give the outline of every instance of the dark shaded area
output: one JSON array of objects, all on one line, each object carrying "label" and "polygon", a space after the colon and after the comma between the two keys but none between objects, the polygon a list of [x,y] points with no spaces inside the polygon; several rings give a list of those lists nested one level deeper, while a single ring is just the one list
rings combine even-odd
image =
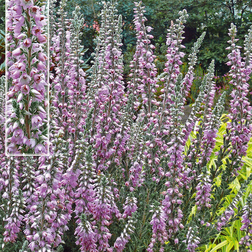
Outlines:
[{"label": "dark shaded area", "polygon": [[[226,73],[228,69],[225,65],[227,53],[225,49],[227,47],[228,33],[231,22],[237,25],[238,31],[237,37],[242,41],[248,29],[252,24],[252,0],[240,0],[235,3],[231,0],[222,1],[216,0],[155,0],[142,0],[147,9],[145,14],[148,20],[146,24],[154,28],[152,32],[154,36],[153,44],[160,43],[161,47],[165,42],[166,38],[166,31],[170,24],[171,20],[178,18],[178,12],[183,9],[187,9],[189,16],[185,30],[185,39],[183,43],[186,47],[185,51],[189,53],[193,44],[203,31],[207,33],[199,54],[199,62],[205,71],[211,60],[215,58],[217,75]],[[84,58],[89,58],[95,47],[93,40],[96,36],[98,32],[92,27],[96,23],[100,23],[100,19],[99,15],[102,7],[102,1],[98,0],[74,0],[67,3],[70,16],[76,5],[80,6],[84,15],[85,21],[85,26],[83,29],[83,34],[82,41],[85,47],[89,49]],[[128,52],[128,45],[134,46],[135,42],[134,27],[132,22],[134,14],[133,12],[134,4],[134,0],[118,0],[118,14],[122,15],[124,25],[122,37],[123,43],[122,49],[124,54]]]}]

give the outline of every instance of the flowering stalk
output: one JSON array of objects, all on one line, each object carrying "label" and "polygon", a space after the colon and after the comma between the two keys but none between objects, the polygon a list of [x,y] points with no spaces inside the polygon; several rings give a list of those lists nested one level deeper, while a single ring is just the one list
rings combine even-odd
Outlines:
[{"label": "flowering stalk", "polygon": [[4,91],[5,76],[2,76],[0,79],[0,112],[0,152],[1,154],[3,149],[4,151],[5,143],[5,133],[4,135],[5,129],[5,89]]},{"label": "flowering stalk", "polygon": [[165,242],[166,241],[168,240],[168,235],[166,229],[166,215],[164,211],[164,206],[160,206],[160,205],[156,203],[155,205],[152,205],[152,210],[150,211],[154,213],[152,217],[152,219],[150,223],[152,226],[152,237],[151,242],[147,250],[149,252],[157,251],[158,248],[160,250],[158,251],[163,251]]},{"label": "flowering stalk", "polygon": [[150,26],[145,26],[146,18],[144,15],[145,8],[140,1],[139,3],[135,3],[134,13],[134,22],[136,33],[137,40],[136,49],[133,59],[130,64],[131,70],[129,77],[131,77],[127,87],[128,89],[128,94],[132,93],[134,96],[133,109],[137,110],[141,103],[147,116],[148,113],[148,117],[152,116],[153,104],[156,104],[157,102],[154,98],[154,93],[157,86],[157,81],[156,77],[157,73],[157,70],[154,63],[154,59],[157,57],[152,53],[155,46],[151,44],[152,35],[148,34],[152,29]]},{"label": "flowering stalk", "polygon": [[251,245],[252,245],[252,210],[251,212],[252,206],[252,194],[250,194],[247,199],[244,209],[244,213],[242,216],[242,221],[241,221],[243,224],[241,228],[242,231],[243,229],[246,233],[245,237],[243,237],[239,243],[243,247],[248,249],[249,250],[246,251],[251,252],[252,250],[249,249]]},{"label": "flowering stalk", "polygon": [[[213,188],[220,197],[217,204],[217,206],[213,199],[214,208],[216,208],[223,204],[223,200],[219,201],[224,198],[224,190],[229,191],[228,184],[233,181],[238,174],[237,171],[243,167],[242,156],[246,155],[246,151],[251,134],[251,127],[250,123],[251,117],[251,107],[246,96],[248,93],[248,86],[247,81],[251,72],[250,64],[246,65],[241,56],[239,47],[235,43],[236,28],[232,23],[228,33],[232,39],[228,42],[232,45],[226,49],[232,50],[228,56],[229,60],[227,64],[231,66],[230,75],[232,79],[230,82],[234,87],[231,94],[232,100],[230,101],[231,111],[229,115],[231,121],[227,122],[227,132],[224,136],[223,143],[217,157],[216,167],[211,167],[211,180],[221,174],[221,189],[215,185]],[[226,169],[223,171],[219,168],[223,165],[222,161],[224,157],[227,157]],[[246,51],[246,55],[251,55],[251,51]],[[213,215],[210,220],[211,222],[215,215]]]},{"label": "flowering stalk", "polygon": [[[163,123],[166,123],[170,120],[164,121],[170,117],[170,106],[173,102],[171,100],[172,95],[175,95],[174,89],[177,81],[178,76],[180,73],[179,67],[182,63],[181,58],[184,58],[184,53],[179,51],[181,49],[185,47],[182,45],[184,24],[188,15],[185,9],[179,13],[180,17],[181,18],[177,19],[175,25],[172,20],[169,30],[168,30],[166,44],[168,47],[166,56],[167,60],[165,64],[164,74],[164,78],[159,79],[165,82],[164,87],[162,91],[162,106],[159,107],[159,120],[158,125],[160,130]],[[169,123],[167,126],[169,127]]]},{"label": "flowering stalk", "polygon": [[19,188],[20,184],[20,164],[18,160],[11,159],[5,163],[5,169],[6,169],[3,173],[3,177],[5,180],[4,188],[2,188],[4,192],[2,195],[3,199],[8,202],[5,210],[5,216],[3,220],[5,224],[4,229],[5,227],[5,232],[3,233],[4,237],[4,242],[13,242],[16,240],[17,236],[20,231],[21,227],[21,223],[23,219],[23,203],[22,193]]},{"label": "flowering stalk", "polygon": [[129,242],[130,238],[130,234],[134,233],[135,226],[136,222],[136,213],[134,212],[129,218],[129,219],[125,226],[123,231],[119,237],[116,240],[114,244],[114,248],[115,248],[117,252],[121,252],[125,249],[125,245]]},{"label": "flowering stalk", "polygon": [[[95,99],[92,129],[92,138],[90,139],[97,151],[94,156],[97,166],[96,170],[106,170],[111,164],[115,163],[119,166],[119,159],[125,150],[125,144],[128,138],[127,129],[122,124],[123,113],[122,109],[125,104],[127,99],[124,95],[124,88],[122,80],[123,71],[121,45],[121,27],[122,23],[121,16],[118,17],[115,13],[115,3],[106,3],[104,12],[102,12],[104,16],[104,25],[101,30],[105,35],[103,39],[105,44],[99,46],[98,63],[96,71],[98,77],[95,92]],[[96,78],[93,74],[91,78]],[[93,96],[88,93],[88,97]],[[94,93],[90,89],[89,92]]]},{"label": "flowering stalk", "polygon": [[184,77],[183,82],[183,91],[182,91],[184,99],[188,96],[189,92],[193,82],[194,76],[193,69],[194,71],[194,66],[196,65],[197,61],[197,54],[201,45],[206,34],[204,31],[202,34],[197,40],[194,44],[191,54],[188,56],[189,64],[188,62],[189,67],[187,72]]},{"label": "flowering stalk", "polygon": [[168,163],[166,169],[167,182],[165,184],[167,187],[165,198],[162,202],[163,207],[164,205],[164,210],[167,216],[167,220],[168,237],[170,238],[174,233],[178,232],[179,228],[183,228],[184,227],[181,222],[183,215],[180,206],[182,204],[182,200],[180,199],[182,195],[180,191],[186,181],[183,178],[184,167],[183,164],[183,155],[182,151],[183,141],[180,136],[181,128],[180,120],[181,120],[180,113],[181,115],[182,97],[180,93],[181,87],[182,76],[179,74],[178,80],[176,84],[175,90],[175,94],[172,98],[171,111],[171,116],[173,121],[171,127],[171,132],[173,132],[170,141],[167,145],[168,145],[167,152],[169,154]]},{"label": "flowering stalk", "polygon": [[242,184],[240,189],[230,204],[222,214],[222,215],[218,217],[217,221],[213,227],[220,231],[223,227],[225,227],[234,220],[236,216],[241,216],[241,215],[246,213],[246,203],[245,206],[243,208],[237,207],[238,203],[241,201],[244,194],[246,190],[247,185],[248,186],[252,179],[252,175],[250,175],[246,181]]},{"label": "flowering stalk", "polygon": [[47,20],[44,14],[48,8],[45,4],[39,5],[34,5],[32,1],[17,1],[8,1],[7,14],[8,19],[7,24],[8,37],[7,54],[9,55],[7,63],[7,91],[6,101],[8,105],[6,108],[6,118],[9,118],[6,122],[6,142],[7,146],[6,153],[19,155],[23,153],[28,154],[48,154],[48,117],[47,108],[48,104],[47,89],[47,58],[46,54],[47,48]]},{"label": "flowering stalk", "polygon": [[85,84],[85,74],[80,65],[84,62],[80,59],[82,48],[79,43],[79,39],[81,35],[81,30],[84,20],[80,12],[78,5],[73,13],[73,17],[70,21],[64,17],[66,16],[65,9],[66,3],[64,0],[61,4],[58,14],[61,15],[57,21],[52,18],[54,26],[51,32],[52,34],[52,42],[51,46],[52,54],[52,66],[54,67],[56,75],[51,78],[53,83],[52,87],[56,97],[52,100],[53,105],[58,108],[59,116],[60,114],[64,120],[58,120],[58,124],[66,133],[68,137],[72,139],[71,144],[77,141],[79,131],[81,131],[84,123],[86,111],[84,102],[86,85]]},{"label": "flowering stalk", "polygon": [[[184,164],[187,168],[186,171],[186,175],[188,183],[185,188],[185,194],[187,191],[192,185],[195,180],[193,179],[202,180],[198,177],[202,175],[202,171],[206,176],[206,167],[209,157],[212,152],[215,145],[215,140],[217,132],[216,128],[218,128],[220,124],[220,117],[224,108],[223,107],[225,95],[224,92],[215,107],[213,111],[211,111],[210,107],[213,103],[213,95],[209,96],[209,92],[213,94],[214,89],[212,79],[214,70],[213,61],[209,68],[209,72],[204,78],[200,89],[201,89],[199,96],[197,98],[195,103],[192,108],[192,111],[187,120],[185,126],[187,130],[185,128],[185,139],[187,140],[189,131],[190,132],[197,121],[197,125],[194,130],[196,131],[196,137],[192,141],[190,145],[184,160]],[[200,112],[200,109],[204,109],[204,114],[203,118],[197,118],[196,114]],[[194,190],[194,187],[191,188]]]},{"label": "flowering stalk", "polygon": [[200,235],[199,234],[196,230],[197,230],[197,227],[191,228],[193,227],[189,227],[188,234],[187,232],[186,240],[184,241],[187,245],[188,244],[187,248],[189,252],[195,252],[195,250],[198,246],[199,242],[200,244],[200,238],[196,235]]},{"label": "flowering stalk", "polygon": [[75,194],[75,205],[76,203],[75,211],[77,218],[76,222],[78,226],[75,231],[75,235],[77,235],[77,240],[76,244],[81,246],[81,250],[85,251],[93,249],[95,252],[97,247],[97,236],[96,229],[97,227],[93,224],[91,224],[89,220],[92,215],[92,206],[94,202],[97,197],[95,189],[98,185],[97,182],[97,175],[93,166],[92,161],[92,150],[91,145],[87,150],[85,157],[82,157],[82,161],[83,165],[80,165],[79,169],[81,170],[79,180],[79,186]]},{"label": "flowering stalk", "polygon": [[[226,126],[228,130],[234,129],[231,132],[231,138],[232,146],[234,146],[235,151],[232,153],[238,156],[246,155],[246,150],[247,144],[250,138],[251,128],[249,124],[251,117],[251,107],[247,97],[248,91],[248,84],[249,76],[251,72],[251,63],[246,65],[242,59],[240,53],[239,47],[234,43],[238,40],[235,39],[236,33],[236,28],[232,23],[229,30],[229,34],[231,38],[229,42],[231,45],[230,50],[232,50],[230,54],[228,55],[229,61],[227,65],[231,66],[230,75],[233,79],[229,82],[235,87],[231,94],[232,99],[230,102],[231,110],[230,119],[233,121]],[[251,57],[252,52],[247,51],[247,56]]]},{"label": "flowering stalk", "polygon": [[[55,69],[55,74],[50,76],[52,83],[52,87],[51,85],[53,95],[52,104],[57,110],[59,116],[57,120],[57,124],[68,136],[68,114],[67,107],[71,104],[67,104],[68,94],[67,90],[72,83],[69,74],[71,66],[71,56],[70,58],[71,47],[70,38],[71,34],[69,30],[70,28],[69,21],[64,17],[66,16],[65,9],[66,3],[67,2],[63,1],[60,3],[60,7],[57,13],[59,16],[58,20],[53,17],[54,13],[50,13],[50,18],[52,23],[51,34],[51,43],[50,47],[51,55],[51,66]],[[69,84],[67,87],[67,82]]]}]

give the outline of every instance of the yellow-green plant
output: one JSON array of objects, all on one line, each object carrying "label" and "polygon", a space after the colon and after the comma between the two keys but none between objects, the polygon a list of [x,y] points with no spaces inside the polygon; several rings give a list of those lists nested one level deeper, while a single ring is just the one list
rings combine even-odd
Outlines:
[{"label": "yellow-green plant", "polygon": [[[217,235],[215,239],[211,241],[208,245],[199,248],[200,251],[209,252],[213,252],[217,251],[221,252],[238,251],[236,252],[246,251],[240,249],[239,243],[241,238],[245,236],[245,232],[240,230],[242,226],[241,219],[239,218],[233,222],[231,226],[226,228]],[[241,183],[248,179],[248,178],[252,172],[252,140],[251,138],[248,144],[247,155],[243,157],[244,165],[240,171],[238,172],[239,174],[235,180],[230,184],[230,188],[232,189],[231,193],[225,197],[225,202],[224,206],[220,209],[219,214],[223,214],[232,201],[238,193],[241,187]],[[214,163],[217,157],[214,153],[215,152],[219,151],[220,147],[223,143],[223,136],[226,131],[227,122],[227,118],[225,114],[222,117],[222,123],[219,129],[215,148],[211,157],[210,164]],[[247,199],[248,195],[252,192],[252,183],[250,183],[245,192],[242,196],[239,201],[239,205],[243,208]],[[216,184],[220,186],[221,180],[221,175],[216,180]],[[223,167],[227,163],[223,160]],[[236,208],[235,211],[237,213]]]}]

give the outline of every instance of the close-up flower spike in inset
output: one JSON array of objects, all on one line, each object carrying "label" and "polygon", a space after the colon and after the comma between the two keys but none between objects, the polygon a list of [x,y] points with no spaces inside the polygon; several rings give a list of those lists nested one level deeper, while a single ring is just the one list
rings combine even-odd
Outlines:
[{"label": "close-up flower spike in inset", "polygon": [[49,154],[49,136],[48,132],[49,128],[48,98],[49,94],[48,85],[48,22],[48,3],[43,1],[37,2],[23,0],[17,1],[10,0],[6,2],[6,28],[7,32],[6,49],[7,58],[6,63],[6,109],[5,114],[6,118],[5,127],[6,131],[5,138],[6,155],[11,156],[33,155],[37,156]]}]

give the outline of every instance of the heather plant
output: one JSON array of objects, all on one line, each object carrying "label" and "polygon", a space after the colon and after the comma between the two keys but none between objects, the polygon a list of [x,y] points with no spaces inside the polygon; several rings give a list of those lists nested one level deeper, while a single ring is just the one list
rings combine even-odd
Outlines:
[{"label": "heather plant", "polygon": [[[207,246],[200,246],[199,251],[211,252],[219,250],[224,251],[233,251],[235,248],[238,252],[239,246],[240,248],[239,242],[244,235],[245,237],[245,233],[240,229],[242,225],[240,217],[229,226],[223,229],[215,238],[211,240]],[[244,182],[250,176],[251,172],[252,165],[251,160],[251,139],[248,144],[248,148],[246,157],[243,157],[244,164],[241,170],[238,173],[240,174],[236,178],[229,186],[231,190],[229,195],[226,196],[224,206],[218,210],[220,215],[225,212],[225,210],[230,204],[241,188],[241,186]],[[220,126],[219,130],[217,134],[216,143],[215,147],[210,157],[209,165],[214,164],[217,159],[215,153],[219,153],[218,152],[223,143],[223,136],[226,132],[227,118],[224,113],[222,117],[222,122]],[[246,200],[251,191],[251,182],[244,192],[240,196],[238,204],[240,207],[244,207]],[[219,187],[221,183],[221,179],[219,176],[215,181],[215,182]],[[237,207],[232,209],[237,213]],[[223,163],[225,164],[225,159],[223,159]]]},{"label": "heather plant", "polygon": [[[48,102],[50,106],[50,129],[49,156],[8,157],[4,155],[6,150],[3,143],[5,134],[4,114],[1,110],[1,154],[0,193],[1,204],[0,217],[0,241],[4,252],[17,247],[21,251],[62,251],[64,246],[64,234],[68,233],[68,229],[73,230],[77,251],[196,251],[240,217],[244,236],[239,242],[244,251],[251,249],[251,196],[242,206],[238,203],[252,179],[251,174],[242,184],[229,206],[225,199],[231,193],[230,185],[236,178],[243,165],[242,157],[246,156],[247,147],[251,136],[251,107],[247,98],[249,81],[252,65],[252,30],[246,35],[244,48],[245,56],[241,56],[240,47],[236,45],[236,28],[232,23],[229,33],[229,49],[230,83],[233,87],[226,129],[219,148],[216,148],[222,113],[224,109],[225,91],[215,105],[214,61],[209,65],[207,73],[202,80],[199,93],[186,121],[182,121],[184,106],[194,80],[198,51],[205,36],[204,32],[195,43],[188,57],[188,70],[184,74],[181,70],[184,56],[182,43],[187,14],[186,10],[180,11],[178,20],[172,21],[167,33],[165,69],[158,75],[151,32],[152,28],[146,25],[145,9],[141,2],[135,3],[133,24],[136,34],[136,49],[130,64],[130,74],[125,83],[123,73],[123,57],[121,47],[122,18],[116,12],[116,2],[104,2],[101,14],[101,22],[91,69],[87,72],[83,71],[83,48],[80,44],[81,31],[84,21],[78,5],[69,19],[66,13],[66,1],[61,1],[58,9],[54,0],[50,7],[49,47],[50,53],[50,81]],[[33,2],[26,2],[23,8],[9,7],[15,15],[17,10],[21,20],[32,11]],[[15,99],[17,95],[13,94],[13,103],[7,102],[7,114],[11,107],[21,110]],[[16,113],[12,118],[22,119],[22,113]],[[6,76],[15,75],[10,68]],[[27,30],[23,29],[24,37],[29,30],[29,24]],[[210,160],[214,152],[215,161]],[[1,101],[3,109],[3,91]],[[39,6],[36,11],[44,9]]]},{"label": "heather plant", "polygon": [[6,82],[6,88],[7,92],[6,99],[6,127],[6,154],[16,155],[29,154],[44,154],[48,153],[48,120],[47,73],[47,31],[48,21],[46,16],[48,7],[44,2],[22,1],[7,1],[7,18],[6,22],[7,28],[7,58],[6,65],[7,69]]}]

